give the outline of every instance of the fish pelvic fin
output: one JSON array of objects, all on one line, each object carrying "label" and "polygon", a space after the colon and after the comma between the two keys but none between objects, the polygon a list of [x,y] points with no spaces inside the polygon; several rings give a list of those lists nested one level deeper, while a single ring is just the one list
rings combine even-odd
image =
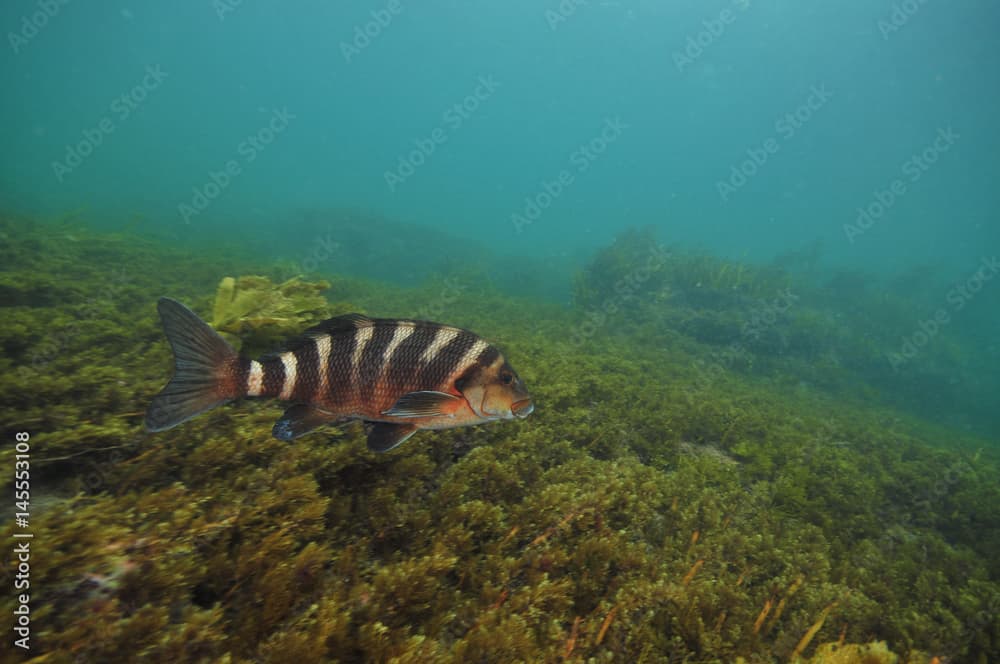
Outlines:
[{"label": "fish pelvic fin", "polygon": [[220,335],[186,306],[175,300],[164,297],[159,300],[158,308],[165,334],[174,354],[174,375],[168,383],[152,401],[146,413],[145,423],[147,431],[158,432],[172,428],[216,406],[231,400],[241,394],[237,379],[243,364],[250,365]]},{"label": "fish pelvic fin", "polygon": [[272,435],[279,440],[290,441],[315,430],[325,425],[341,423],[348,419],[307,404],[296,404],[287,409],[282,416],[274,425],[272,429]]},{"label": "fish pelvic fin", "polygon": [[417,427],[411,424],[378,422],[374,422],[370,427],[367,438],[368,449],[374,452],[387,452],[402,444],[417,431]]}]

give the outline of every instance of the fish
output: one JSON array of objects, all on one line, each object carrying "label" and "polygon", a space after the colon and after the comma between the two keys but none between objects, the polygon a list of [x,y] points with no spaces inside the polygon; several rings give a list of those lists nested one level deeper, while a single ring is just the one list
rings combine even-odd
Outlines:
[{"label": "fish", "polygon": [[220,405],[243,397],[270,398],[292,403],[273,426],[272,435],[287,442],[323,427],[359,420],[366,424],[368,449],[378,452],[391,451],[420,430],[436,430],[527,418],[534,410],[534,402],[521,378],[496,347],[470,331],[429,321],[370,317],[355,313],[333,317],[312,327],[285,343],[284,350],[252,359],[240,354],[197,314],[175,299],[162,297],[157,304],[165,335],[174,355],[174,376],[152,400],[145,415],[145,428],[152,433],[168,430]]}]

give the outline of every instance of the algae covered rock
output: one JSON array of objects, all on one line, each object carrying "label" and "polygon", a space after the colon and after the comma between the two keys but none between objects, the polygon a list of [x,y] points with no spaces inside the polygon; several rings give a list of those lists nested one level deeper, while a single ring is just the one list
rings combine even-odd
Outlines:
[{"label": "algae covered rock", "polygon": [[[819,646],[813,656],[808,660],[808,664],[898,664],[900,660],[899,656],[890,651],[884,641],[876,641],[868,644],[847,644],[827,643]],[[919,661],[913,658],[914,662]]]},{"label": "algae covered rock", "polygon": [[226,277],[219,283],[213,309],[213,327],[238,348],[244,344],[262,349],[275,346],[280,341],[297,334],[314,322],[330,316],[330,305],[321,294],[331,287],[328,281],[306,282],[297,277],[276,285],[268,277],[248,275],[236,278]]}]

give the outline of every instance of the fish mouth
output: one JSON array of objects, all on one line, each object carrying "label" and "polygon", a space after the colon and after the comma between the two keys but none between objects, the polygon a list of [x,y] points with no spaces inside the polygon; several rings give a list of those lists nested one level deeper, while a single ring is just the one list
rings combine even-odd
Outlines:
[{"label": "fish mouth", "polygon": [[511,411],[514,416],[523,419],[530,415],[534,410],[534,404],[531,398],[527,398],[513,403],[511,406]]}]

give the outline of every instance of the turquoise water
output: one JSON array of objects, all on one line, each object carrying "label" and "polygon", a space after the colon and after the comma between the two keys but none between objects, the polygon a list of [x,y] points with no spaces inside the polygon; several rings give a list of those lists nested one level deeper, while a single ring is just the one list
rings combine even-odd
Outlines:
[{"label": "turquoise water", "polygon": [[[893,2],[660,2],[350,3],[304,2],[292,6],[224,0],[177,4],[9,2],[0,11],[7,38],[0,73],[6,94],[0,133],[5,148],[1,200],[17,210],[55,215],[81,206],[105,220],[143,214],[157,230],[192,239],[212,231],[245,235],[271,231],[300,210],[351,207],[448,232],[497,249],[524,255],[558,256],[602,246],[623,227],[656,224],[665,239],[761,260],[822,238],[828,259],[879,273],[931,262],[962,276],[996,243],[994,163],[1000,144],[994,122],[1000,108],[993,78],[1000,57],[993,36],[998,10],[989,3]],[[523,233],[511,219],[565,170],[573,180]],[[897,180],[906,185],[860,235],[844,231]],[[603,133],[612,140],[583,156],[576,152]],[[211,196],[204,210],[184,215],[206,189]],[[720,185],[742,182],[733,167],[753,174],[731,192]],[[218,179],[231,161],[240,173]],[[290,251],[309,238],[286,238]],[[942,130],[958,138],[939,141]]]}]

